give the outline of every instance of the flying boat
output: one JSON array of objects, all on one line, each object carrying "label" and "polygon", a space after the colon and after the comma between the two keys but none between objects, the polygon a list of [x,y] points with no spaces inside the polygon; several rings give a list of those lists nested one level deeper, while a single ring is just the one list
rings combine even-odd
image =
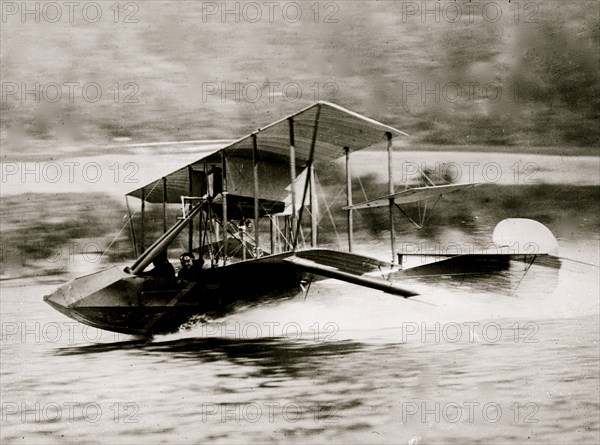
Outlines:
[{"label": "flying boat", "polygon": [[[441,183],[433,181],[424,173],[420,184],[404,184],[399,191],[394,181],[394,141],[409,136],[400,130],[332,103],[320,101],[253,132],[180,168],[128,193],[126,198],[136,259],[127,267],[115,266],[69,281],[44,298],[50,306],[69,317],[90,326],[120,333],[145,336],[175,332],[190,321],[222,317],[242,307],[306,295],[315,279],[336,279],[410,300],[420,293],[406,284],[416,277],[428,280],[434,276],[481,275],[507,269],[513,261],[529,266],[537,259],[550,256],[557,247],[556,240],[545,226],[532,220],[511,219],[500,222],[494,233],[495,251],[476,254],[457,254],[431,255],[430,260],[409,267],[410,255],[397,252],[394,214],[409,204],[435,202],[443,195],[472,187],[475,183]],[[345,194],[340,210],[345,212],[345,246],[319,246],[319,215],[332,212],[323,202],[317,179],[320,169],[333,162],[344,165]],[[375,146],[385,147],[387,154],[387,194],[355,203],[352,193],[352,153]],[[356,253],[353,224],[356,211],[387,207],[390,240],[388,260]],[[191,252],[203,265],[192,278],[158,277],[148,271],[152,263],[168,252],[180,253]],[[150,224],[147,205],[162,212],[162,234],[146,246]],[[136,231],[128,198],[140,200],[139,223]],[[170,211],[174,206],[181,210],[176,220],[169,228]],[[427,221],[424,210],[415,224],[420,228]]]}]

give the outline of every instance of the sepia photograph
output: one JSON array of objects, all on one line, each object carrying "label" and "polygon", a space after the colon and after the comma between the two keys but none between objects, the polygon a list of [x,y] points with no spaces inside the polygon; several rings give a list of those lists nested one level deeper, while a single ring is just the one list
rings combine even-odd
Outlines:
[{"label": "sepia photograph", "polygon": [[600,2],[596,0],[301,0],[252,1],[150,0],[0,1],[0,443],[5,444],[595,444],[600,444]]}]

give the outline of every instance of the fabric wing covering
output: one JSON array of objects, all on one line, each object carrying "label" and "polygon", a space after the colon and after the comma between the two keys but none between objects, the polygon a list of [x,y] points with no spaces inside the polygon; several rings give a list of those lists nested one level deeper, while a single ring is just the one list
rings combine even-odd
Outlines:
[{"label": "fabric wing covering", "polygon": [[321,101],[261,129],[234,142],[223,148],[127,194],[151,203],[162,203],[166,195],[166,203],[181,203],[181,196],[203,196],[206,192],[206,175],[215,169],[221,169],[223,164],[222,158],[224,152],[226,160],[227,193],[253,197],[253,138],[256,137],[258,160],[258,174],[260,185],[260,198],[283,201],[289,193],[290,177],[290,121],[293,121],[293,130],[297,175],[300,176],[310,158],[311,145],[316,130],[314,162],[329,162],[345,155],[345,146],[351,153],[386,141],[386,132],[394,136],[407,136],[406,133],[331,103]]}]

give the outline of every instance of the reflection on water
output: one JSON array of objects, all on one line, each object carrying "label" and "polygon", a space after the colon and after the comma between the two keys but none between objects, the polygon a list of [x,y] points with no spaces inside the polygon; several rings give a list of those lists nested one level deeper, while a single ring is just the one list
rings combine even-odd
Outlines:
[{"label": "reflection on water", "polygon": [[67,355],[97,354],[115,351],[138,355],[167,357],[174,361],[182,360],[187,361],[191,360],[201,363],[209,363],[226,361],[234,365],[252,366],[257,369],[258,375],[279,375],[283,377],[298,378],[313,374],[319,362],[329,357],[348,355],[364,349],[366,345],[357,342],[341,341],[317,344],[302,342],[292,342],[287,339],[270,338],[264,339],[190,338],[156,343],[142,341],[122,342],[61,348],[53,352],[58,356]]}]

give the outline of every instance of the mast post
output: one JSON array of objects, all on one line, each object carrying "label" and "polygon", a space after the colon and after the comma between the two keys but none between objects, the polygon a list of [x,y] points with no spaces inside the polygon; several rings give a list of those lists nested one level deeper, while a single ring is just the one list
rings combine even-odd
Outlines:
[{"label": "mast post", "polygon": [[226,167],[227,165],[227,159],[225,149],[222,149],[222,196],[223,200],[222,207],[223,216],[222,220],[223,224],[223,232],[222,236],[223,240],[223,265],[225,265],[227,260],[228,252],[228,233],[227,190],[227,179],[226,181],[227,173]]},{"label": "mast post", "polygon": [[316,188],[314,168],[314,164],[311,163],[309,174],[310,174],[310,195],[311,217],[311,247],[317,247],[317,201]]},{"label": "mast post", "polygon": [[[193,219],[189,220],[188,233],[188,251],[192,253],[193,247]],[[188,190],[188,196],[193,196],[193,170],[191,164],[188,168],[188,183],[189,181]],[[192,207],[192,203],[191,199],[188,205],[190,211]]]},{"label": "mast post", "polygon": [[[391,132],[386,132],[387,145],[388,161],[388,174],[389,196],[393,195],[394,191],[393,170],[393,161],[392,157],[393,153],[392,148],[392,136]],[[393,211],[394,203],[394,197],[389,197],[389,214],[390,232],[391,252],[392,264],[395,264],[396,257],[395,250],[395,239]]]},{"label": "mast post", "polygon": [[144,225],[145,219],[145,188],[142,188],[142,190],[141,195],[142,193],[141,202],[141,232],[140,249],[142,253],[145,251],[144,243],[145,235],[145,223]]},{"label": "mast post", "polygon": [[274,215],[271,215],[269,219],[270,223],[270,254],[272,255],[276,253],[275,250],[275,222],[274,218],[278,217]]},{"label": "mast post", "polygon": [[[290,155],[290,185],[291,205],[292,209],[291,218],[291,225],[292,229],[295,225],[296,215],[296,198],[295,194],[296,176],[295,142],[294,127],[294,122],[293,117],[288,117],[289,129],[289,141],[290,145],[289,149]],[[288,249],[293,246],[293,241],[292,239],[294,235],[292,230],[288,239]]]},{"label": "mast post", "polygon": [[259,188],[258,165],[258,157],[257,138],[256,133],[252,134],[253,148],[253,171],[254,193],[254,222],[255,244],[255,248],[254,257],[258,259],[260,254],[259,239]]},{"label": "mast post", "polygon": [[163,189],[163,233],[167,233],[167,197],[168,199],[167,190],[167,181],[166,177],[162,177]]},{"label": "mast post", "polygon": [[349,207],[347,217],[348,244],[349,253],[353,251],[353,211],[351,207],[353,202],[352,195],[352,183],[350,159],[350,152],[349,147],[344,147],[345,156],[346,164],[346,188],[347,206]]}]

